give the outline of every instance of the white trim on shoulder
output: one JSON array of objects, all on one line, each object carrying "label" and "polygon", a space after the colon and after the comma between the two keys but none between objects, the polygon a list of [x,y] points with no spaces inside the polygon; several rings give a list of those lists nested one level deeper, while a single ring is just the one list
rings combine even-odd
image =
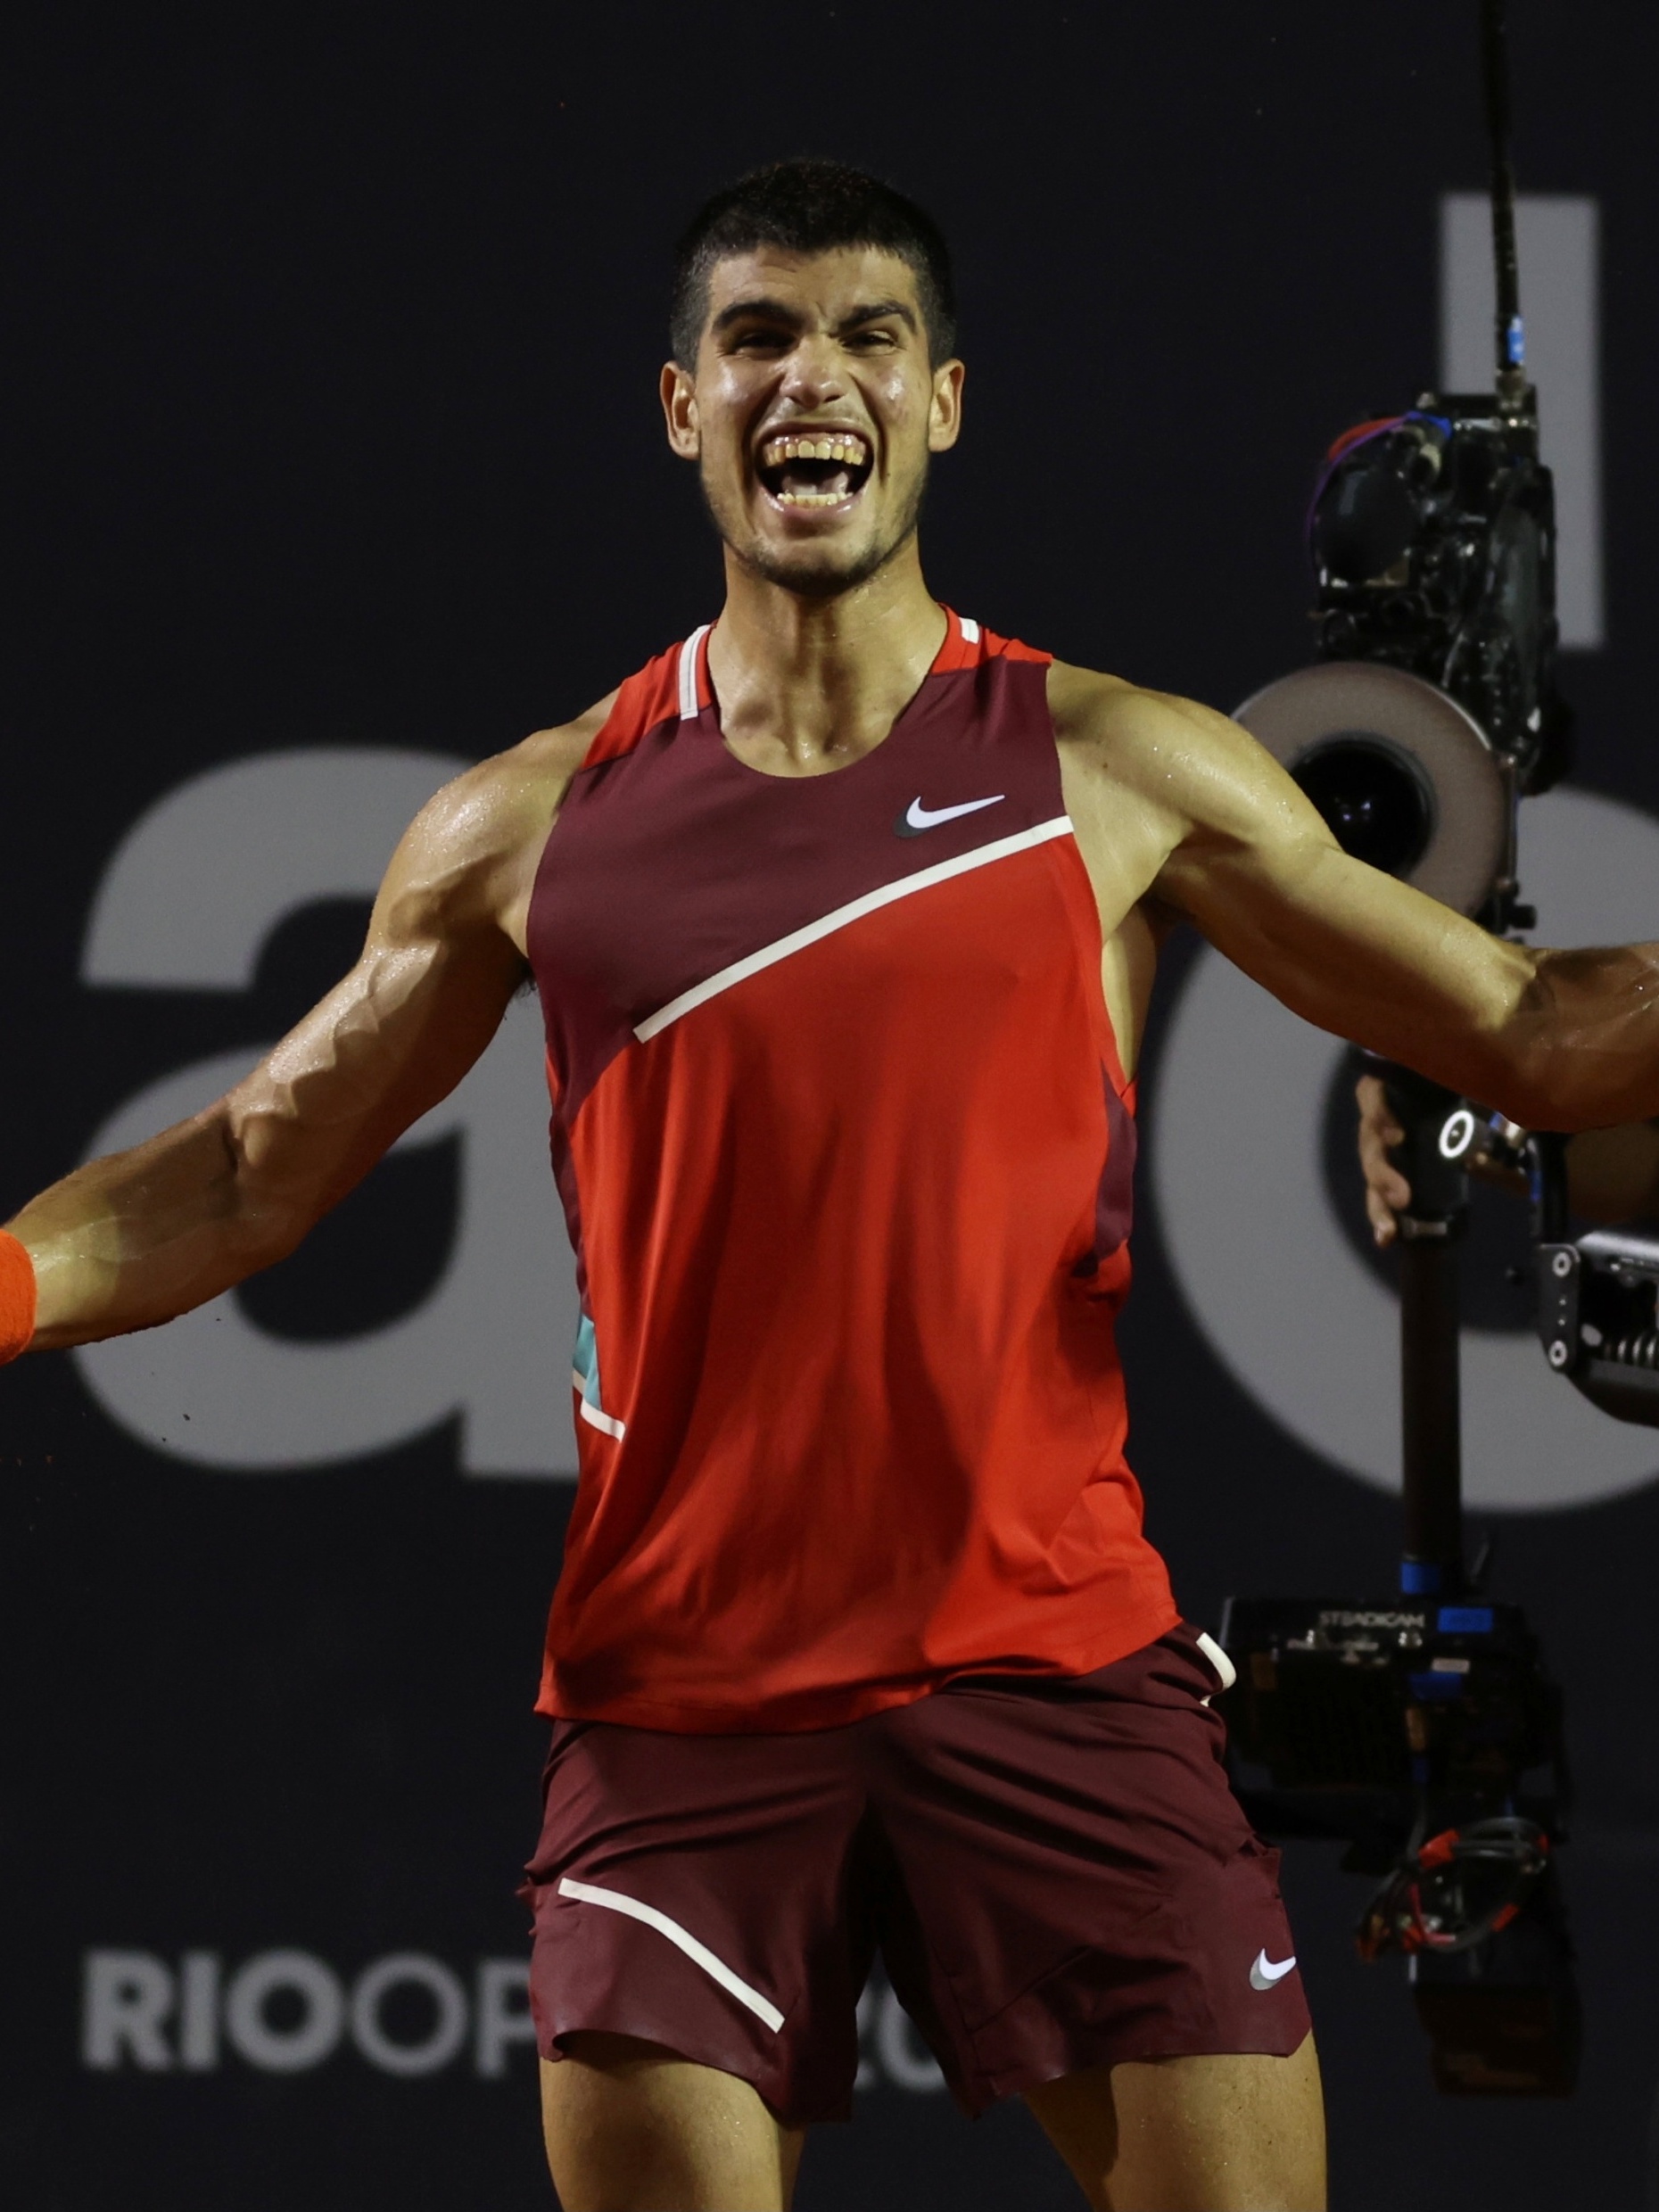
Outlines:
[{"label": "white trim on shoulder", "polygon": [[697,691],[697,668],[700,648],[713,624],[705,624],[698,628],[681,647],[678,666],[678,689],[680,716],[681,720],[695,719],[699,712]]},{"label": "white trim on shoulder", "polygon": [[969,644],[977,644],[980,641],[981,631],[979,623],[974,619],[958,616],[959,626],[963,641]]},{"label": "white trim on shoulder", "polygon": [[915,872],[867,893],[730,965],[676,997],[636,1027],[633,1034],[643,1044],[686,1014],[742,981],[885,906],[949,879],[1071,832],[1069,817],[1062,815],[975,850]]},{"label": "white trim on shoulder", "polygon": [[642,1922],[665,1936],[731,1995],[758,2017],[775,2035],[781,2029],[785,2016],[774,2004],[744,1981],[676,1921],[655,1908],[626,1894],[562,1877],[557,1886],[559,1894],[581,1902],[609,1909]]}]

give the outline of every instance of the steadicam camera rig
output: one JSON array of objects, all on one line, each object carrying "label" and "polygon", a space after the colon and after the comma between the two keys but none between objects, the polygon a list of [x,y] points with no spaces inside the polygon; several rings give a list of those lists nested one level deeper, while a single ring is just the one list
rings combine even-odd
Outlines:
[{"label": "steadicam camera rig", "polygon": [[[1226,1697],[1236,1787],[1258,1825],[1279,1835],[1346,1838],[1345,1867],[1382,1877],[1357,1929],[1362,1955],[1403,1952],[1440,2089],[1459,2093],[1567,2094],[1576,2077],[1580,2015],[1555,1859],[1569,1799],[1560,1704],[1522,1611],[1483,1594],[1482,1564],[1464,1565],[1460,1455],[1458,1245],[1467,1220],[1469,1161],[1481,1151],[1526,1171],[1539,1288],[1539,1326],[1548,1364],[1616,1418],[1659,1424],[1659,1241],[1605,1233],[1568,1237],[1564,1139],[1526,1131],[1401,1067],[1374,1062],[1407,1139],[1399,1156],[1413,1197],[1399,1230],[1404,1539],[1399,1594],[1373,1602],[1232,1598],[1221,1630],[1239,1678]],[[1556,692],[1555,534],[1551,475],[1539,458],[1537,398],[1523,367],[1502,0],[1480,0],[1496,274],[1496,373],[1491,393],[1423,393],[1412,408],[1353,427],[1328,452],[1308,516],[1321,659],[1247,700],[1237,718],[1290,769],[1346,848],[1504,935],[1534,926],[1516,879],[1517,805],[1558,779],[1571,758],[1571,717]]]}]

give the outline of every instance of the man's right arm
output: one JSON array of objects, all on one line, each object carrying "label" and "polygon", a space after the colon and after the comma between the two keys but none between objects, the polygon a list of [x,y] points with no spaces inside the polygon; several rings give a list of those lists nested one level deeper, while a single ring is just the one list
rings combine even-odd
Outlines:
[{"label": "man's right arm", "polygon": [[202,1113],[127,1152],[93,1161],[43,1193],[5,1225],[32,1261],[36,1290],[34,1349],[67,1346],[159,1324],[211,1298],[292,1251],[316,1221],[350,1191],[402,1133],[454,1087],[489,1043],[525,972],[524,928],[537,862],[565,784],[582,756],[603,709],[470,771],[436,796],[406,834],[381,886],[362,954],[351,973],[232,1091]]}]

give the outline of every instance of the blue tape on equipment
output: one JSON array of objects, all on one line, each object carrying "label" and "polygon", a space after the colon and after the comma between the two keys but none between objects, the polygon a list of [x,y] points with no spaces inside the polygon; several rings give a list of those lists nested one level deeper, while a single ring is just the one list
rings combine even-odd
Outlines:
[{"label": "blue tape on equipment", "polygon": [[1495,1622],[1493,1609],[1489,1606],[1442,1606],[1438,1610],[1437,1625],[1438,1632],[1450,1634],[1490,1634]]},{"label": "blue tape on equipment", "polygon": [[1523,366],[1525,356],[1524,334],[1523,318],[1517,314],[1510,319],[1506,333],[1506,351],[1508,362],[1511,367]]},{"label": "blue tape on equipment", "polygon": [[1440,1587],[1441,1569],[1437,1564],[1406,1560],[1400,1565],[1400,1590],[1404,1595],[1425,1595],[1437,1594]]},{"label": "blue tape on equipment", "polygon": [[1445,1702],[1461,1697],[1465,1693],[1467,1679],[1461,1674],[1428,1672],[1409,1674],[1408,1680],[1413,1696],[1422,1702]]}]

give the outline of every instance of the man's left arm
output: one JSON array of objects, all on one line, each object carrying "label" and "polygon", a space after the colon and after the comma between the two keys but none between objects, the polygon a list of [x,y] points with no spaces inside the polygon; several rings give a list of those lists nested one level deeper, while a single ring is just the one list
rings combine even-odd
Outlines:
[{"label": "man's left arm", "polygon": [[1345,854],[1309,802],[1283,769],[1235,723],[1192,702],[1137,692],[1103,698],[1096,754],[1111,783],[1122,777],[1163,821],[1168,846],[1152,887],[1160,900],[1185,912],[1217,947],[1303,1019],[1408,1066],[1530,1127],[1575,1130],[1633,1120],[1659,1113],[1659,944],[1573,951],[1541,951],[1501,940],[1427,896]]}]

